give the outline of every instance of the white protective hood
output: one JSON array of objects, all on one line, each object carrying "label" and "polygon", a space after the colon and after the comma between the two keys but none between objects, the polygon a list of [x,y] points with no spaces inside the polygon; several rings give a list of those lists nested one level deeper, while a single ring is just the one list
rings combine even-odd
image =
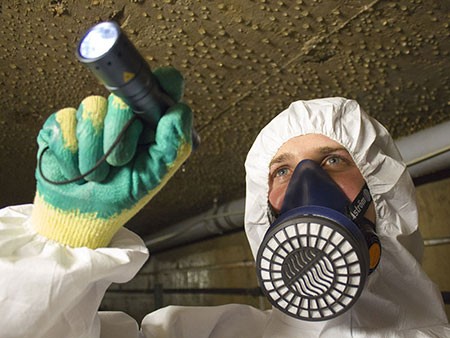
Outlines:
[{"label": "white protective hood", "polygon": [[[328,321],[311,323],[291,318],[274,309],[275,316],[281,319],[273,326],[287,325],[295,328],[297,337],[299,330],[305,330],[314,335],[342,337],[363,335],[390,336],[397,331],[398,336],[409,335],[416,329],[421,332],[439,336],[450,335],[440,293],[436,287],[424,273],[419,263],[422,252],[422,243],[418,229],[418,218],[413,184],[399,153],[391,137],[383,126],[365,113],[355,101],[342,98],[321,99],[295,102],[275,118],[260,132],[248,154],[245,165],[246,171],[246,198],[245,229],[254,257],[269,225],[267,214],[269,163],[278,150],[285,142],[294,137],[307,134],[322,134],[343,145],[350,153],[366,181],[374,199],[377,219],[376,228],[382,244],[382,254],[380,264],[374,273],[370,275],[366,286],[360,298],[352,308],[341,316]],[[283,329],[283,336],[288,336],[289,329]]]}]

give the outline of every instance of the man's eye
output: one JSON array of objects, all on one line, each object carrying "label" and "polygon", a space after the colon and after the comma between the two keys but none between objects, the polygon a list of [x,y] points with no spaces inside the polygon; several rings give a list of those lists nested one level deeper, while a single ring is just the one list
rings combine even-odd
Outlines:
[{"label": "man's eye", "polygon": [[281,177],[287,175],[289,171],[287,168],[279,168],[281,169],[277,169],[274,174],[274,177]]},{"label": "man's eye", "polygon": [[343,159],[337,156],[332,156],[326,159],[325,158],[324,164],[327,165],[338,165],[343,163]]},{"label": "man's eye", "polygon": [[327,157],[321,163],[322,167],[327,168],[330,170],[341,170],[345,169],[350,166],[354,163],[350,160],[342,156],[336,155],[331,155]]}]

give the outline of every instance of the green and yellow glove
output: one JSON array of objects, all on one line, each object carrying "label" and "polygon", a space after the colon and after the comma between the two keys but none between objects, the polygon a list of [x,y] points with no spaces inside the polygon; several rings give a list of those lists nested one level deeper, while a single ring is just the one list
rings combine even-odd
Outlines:
[{"label": "green and yellow glove", "polygon": [[[121,130],[132,118],[134,114],[120,98],[110,94],[108,100],[100,96],[91,96],[84,99],[77,110],[70,108],[63,109],[55,113],[48,118],[38,136],[38,167],[36,171],[37,187],[32,216],[32,224],[37,232],[48,238],[72,247],[84,247],[94,248],[107,246],[116,232],[133,216],[156,195],[189,156],[192,149],[191,131],[192,127],[192,113],[188,106],[180,102],[183,90],[183,80],[181,74],[172,67],[154,71],[163,90],[177,102],[161,117],[155,132],[148,130],[138,119],[134,120],[111,154],[91,173],[85,177],[74,182],[62,185],[50,183],[63,181],[79,176],[94,167],[116,140]],[[150,144],[142,146],[140,139],[150,140]]]}]

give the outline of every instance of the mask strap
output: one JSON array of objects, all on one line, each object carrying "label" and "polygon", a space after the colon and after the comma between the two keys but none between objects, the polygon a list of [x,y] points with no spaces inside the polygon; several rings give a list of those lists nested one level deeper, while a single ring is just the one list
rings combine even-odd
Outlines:
[{"label": "mask strap", "polygon": [[364,185],[359,193],[352,203],[350,204],[348,208],[348,212],[353,221],[358,221],[362,219],[368,208],[372,199],[369,189],[366,183]]},{"label": "mask strap", "polygon": [[267,210],[267,214],[269,222],[269,224],[271,224],[278,218],[279,214],[273,208],[270,202],[271,201],[267,201],[268,208]]}]

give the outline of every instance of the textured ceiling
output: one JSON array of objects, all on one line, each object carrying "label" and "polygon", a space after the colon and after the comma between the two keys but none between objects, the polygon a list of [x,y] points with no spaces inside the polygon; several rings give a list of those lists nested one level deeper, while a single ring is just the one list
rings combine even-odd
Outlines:
[{"label": "textured ceiling", "polygon": [[246,153],[259,130],[277,113],[288,106],[291,101],[329,96],[344,96],[358,100],[365,109],[387,126],[395,138],[450,119],[449,99],[449,1],[435,0],[388,1],[274,0],[239,0],[217,1],[194,0],[132,1],[128,0],[50,1],[20,1],[2,0],[0,16],[0,102],[2,107],[0,125],[1,187],[0,206],[32,202],[35,186],[34,176],[36,145],[35,138],[42,124],[51,113],[66,106],[76,106],[86,96],[92,94],[107,95],[106,91],[76,59],[75,48],[79,39],[88,28],[99,21],[112,19],[118,22],[153,68],[170,65],[179,69],[186,78],[185,100],[195,112],[195,127],[201,134],[202,144],[186,165],[151,203],[127,225],[145,236],[160,228],[209,209],[216,200],[220,204],[243,196],[245,187],[243,165]]}]

